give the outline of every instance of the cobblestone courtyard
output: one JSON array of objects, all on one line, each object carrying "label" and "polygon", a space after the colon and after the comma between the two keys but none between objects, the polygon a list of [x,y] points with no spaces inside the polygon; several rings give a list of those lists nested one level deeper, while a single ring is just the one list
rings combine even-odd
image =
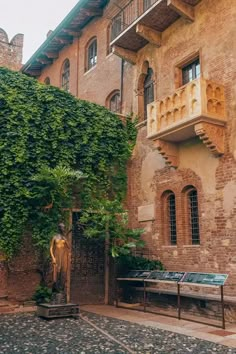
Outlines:
[{"label": "cobblestone courtyard", "polygon": [[29,354],[58,353],[69,354],[76,353],[87,354],[110,353],[138,353],[147,354],[162,353],[160,354],[178,353],[185,354],[190,353],[199,354],[216,353],[225,354],[236,353],[236,349],[231,348],[195,338],[177,334],[159,329],[149,327],[85,312],[82,312],[82,318],[78,320],[69,318],[48,321],[38,318],[34,314],[0,315],[0,354],[26,353]]}]

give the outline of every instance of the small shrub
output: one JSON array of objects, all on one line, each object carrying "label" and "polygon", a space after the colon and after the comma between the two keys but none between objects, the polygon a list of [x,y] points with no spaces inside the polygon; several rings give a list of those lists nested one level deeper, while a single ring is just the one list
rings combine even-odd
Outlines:
[{"label": "small shrub", "polygon": [[36,289],[35,294],[34,294],[32,299],[38,304],[43,303],[49,303],[51,299],[52,295],[52,289],[48,288],[49,287],[39,285]]},{"label": "small shrub", "polygon": [[151,260],[147,258],[139,256],[127,255],[125,256],[120,256],[118,260],[118,272],[123,274],[126,273],[131,270],[164,270],[164,267],[160,260]]}]

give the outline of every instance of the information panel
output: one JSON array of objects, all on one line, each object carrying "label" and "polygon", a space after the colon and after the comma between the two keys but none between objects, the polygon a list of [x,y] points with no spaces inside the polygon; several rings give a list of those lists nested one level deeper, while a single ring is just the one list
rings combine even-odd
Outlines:
[{"label": "information panel", "polygon": [[223,274],[205,273],[197,273],[191,272],[193,273],[186,273],[182,280],[181,281],[181,282],[188,283],[195,283],[201,285],[212,285],[219,286],[224,285],[226,280],[227,280],[228,275],[227,274]]},{"label": "information panel", "polygon": [[126,276],[124,277],[127,278],[140,278],[144,279],[148,277],[150,275],[150,271],[144,270],[134,270],[129,272],[128,272]]},{"label": "information panel", "polygon": [[160,271],[152,271],[148,277],[147,279],[161,281],[168,281],[179,282],[183,277],[185,273],[186,272],[178,272]]}]

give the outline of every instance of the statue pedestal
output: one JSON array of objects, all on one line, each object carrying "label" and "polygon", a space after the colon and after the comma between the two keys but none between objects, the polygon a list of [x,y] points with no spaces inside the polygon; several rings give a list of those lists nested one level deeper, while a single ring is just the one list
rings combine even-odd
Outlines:
[{"label": "statue pedestal", "polygon": [[44,304],[39,304],[37,307],[37,315],[46,319],[50,319],[64,317],[71,317],[78,318],[79,316],[79,305],[70,303],[66,304],[54,304],[42,303]]}]

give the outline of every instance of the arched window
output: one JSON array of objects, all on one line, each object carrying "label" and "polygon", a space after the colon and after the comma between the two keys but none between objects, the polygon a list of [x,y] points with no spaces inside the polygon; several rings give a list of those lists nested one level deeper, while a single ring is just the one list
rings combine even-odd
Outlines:
[{"label": "arched window", "polygon": [[189,225],[191,236],[191,238],[192,244],[200,244],[199,222],[198,203],[198,197],[197,190],[194,188],[187,192],[188,205],[189,215]]},{"label": "arched window", "polygon": [[120,112],[120,93],[119,91],[115,91],[109,98],[109,103],[108,101],[110,111],[115,112]]},{"label": "arched window", "polygon": [[163,212],[162,214],[163,232],[165,239],[166,243],[172,245],[176,245],[177,243],[177,237],[176,216],[176,207],[175,194],[171,191],[166,191],[163,193],[162,200],[162,207]]},{"label": "arched window", "polygon": [[146,78],[145,76],[144,85],[144,119],[147,119],[147,105],[152,102],[154,101],[154,91],[153,74],[153,70],[150,68],[148,68]]},{"label": "arched window", "polygon": [[65,91],[69,91],[70,77],[70,61],[67,59],[66,59],[63,64],[62,68],[61,81],[61,88],[65,90]]},{"label": "arched window", "polygon": [[183,202],[184,210],[183,214],[184,218],[184,223],[185,231],[184,229],[185,236],[185,240],[186,242],[194,245],[199,244],[200,244],[200,235],[199,220],[198,199],[198,193],[196,188],[192,186],[188,186],[184,188],[183,192],[184,204]]},{"label": "arched window", "polygon": [[48,77],[46,77],[44,81],[45,86],[46,85],[50,85],[50,78]]},{"label": "arched window", "polygon": [[94,38],[88,43],[87,48],[87,65],[86,70],[88,70],[90,69],[97,64],[97,40],[98,39]]}]

